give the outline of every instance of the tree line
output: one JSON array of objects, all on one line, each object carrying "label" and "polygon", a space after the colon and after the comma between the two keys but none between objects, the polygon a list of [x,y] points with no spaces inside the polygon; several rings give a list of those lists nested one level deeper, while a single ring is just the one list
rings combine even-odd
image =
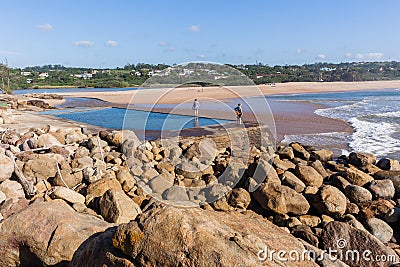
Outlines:
[{"label": "tree line", "polygon": [[[8,92],[18,89],[71,86],[72,87],[100,87],[104,88],[111,87],[136,87],[141,85],[152,75],[168,68],[171,65],[163,64],[149,64],[145,63],[131,64],[127,64],[123,67],[101,69],[74,67],[66,67],[62,65],[52,65],[36,66],[21,68],[10,68],[6,59],[0,63],[0,88],[4,91]],[[292,82],[313,82],[317,81],[324,82],[343,81],[347,82],[360,81],[395,80],[400,79],[400,62],[394,61],[389,62],[356,62],[334,63],[318,63],[299,65],[282,65],[270,66],[262,63],[254,64],[250,64],[228,65],[241,72],[257,84],[279,83]],[[215,74],[209,74],[211,80],[217,74],[223,77],[219,82],[231,85],[235,85],[240,82],[236,77],[230,78],[228,73],[218,73],[218,66]],[[161,77],[159,80],[167,83],[179,81],[185,82],[185,80],[178,75],[173,73]],[[184,67],[189,69],[193,66],[189,64]],[[204,68],[208,65],[205,63]]]}]

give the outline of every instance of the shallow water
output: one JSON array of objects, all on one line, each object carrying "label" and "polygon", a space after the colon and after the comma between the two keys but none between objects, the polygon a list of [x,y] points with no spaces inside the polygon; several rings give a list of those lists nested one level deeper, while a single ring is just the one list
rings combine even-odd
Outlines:
[{"label": "shallow water", "polygon": [[40,113],[45,114],[49,114],[58,117],[98,126],[106,128],[115,129],[144,130],[158,131],[165,130],[169,131],[174,130],[180,130],[195,127],[224,124],[232,121],[227,120],[199,117],[196,121],[193,116],[189,116],[169,114],[136,110],[131,110],[116,108],[91,108],[77,107],[77,108],[54,110],[50,110]]}]

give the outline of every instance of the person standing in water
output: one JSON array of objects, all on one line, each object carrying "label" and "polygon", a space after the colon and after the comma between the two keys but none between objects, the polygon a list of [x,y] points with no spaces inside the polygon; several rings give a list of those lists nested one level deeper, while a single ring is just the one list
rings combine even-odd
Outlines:
[{"label": "person standing in water", "polygon": [[193,103],[193,104],[192,108],[194,112],[194,116],[197,117],[198,117],[198,112],[200,107],[200,103],[199,103],[198,99],[195,99]]},{"label": "person standing in water", "polygon": [[237,124],[241,125],[240,124],[242,123],[242,119],[241,118],[243,113],[242,110],[241,104],[239,103],[235,109],[234,109],[237,116]]}]

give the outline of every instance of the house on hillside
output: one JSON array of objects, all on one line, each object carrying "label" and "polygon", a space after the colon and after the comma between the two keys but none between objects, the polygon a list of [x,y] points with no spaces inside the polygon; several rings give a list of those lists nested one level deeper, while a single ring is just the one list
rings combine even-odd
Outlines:
[{"label": "house on hillside", "polygon": [[49,76],[48,72],[43,72],[45,73],[40,73],[39,75],[39,79],[45,79],[49,77]]}]

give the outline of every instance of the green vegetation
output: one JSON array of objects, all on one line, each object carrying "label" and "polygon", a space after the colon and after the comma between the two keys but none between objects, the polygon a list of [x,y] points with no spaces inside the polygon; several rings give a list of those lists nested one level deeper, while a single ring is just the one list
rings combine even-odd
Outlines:
[{"label": "green vegetation", "polygon": [[[192,74],[193,65],[189,64],[176,71],[164,71],[170,66],[163,64],[154,65],[141,63],[137,64],[127,64],[123,68],[109,69],[100,69],[67,67],[60,65],[49,65],[29,67],[21,69],[8,67],[7,61],[4,63],[0,63],[0,88],[5,91],[9,91],[17,89],[63,87],[106,87],[133,87],[140,86],[151,76],[157,76],[156,81],[162,84],[169,84],[186,83],[201,86],[206,86],[213,83],[234,85],[240,82],[238,76],[231,78],[226,70],[219,72],[218,66],[211,71],[207,69],[209,65],[205,64],[195,71],[201,71],[203,76],[212,83],[199,84],[196,80],[197,74]],[[261,64],[253,65],[229,65],[246,75],[256,84],[294,82],[307,82],[322,81],[326,82],[339,81],[357,81],[395,80],[400,79],[400,62],[394,61],[390,62],[355,62],[334,64],[330,63],[318,63],[301,65],[270,66]],[[184,69],[188,70],[186,74],[180,74]]]}]

